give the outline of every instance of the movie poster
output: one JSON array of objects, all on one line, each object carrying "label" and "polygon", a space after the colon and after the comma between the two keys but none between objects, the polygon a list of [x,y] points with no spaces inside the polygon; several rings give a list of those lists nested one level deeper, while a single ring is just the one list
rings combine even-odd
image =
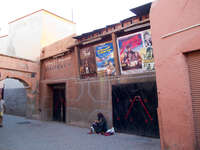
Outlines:
[{"label": "movie poster", "polygon": [[114,55],[113,46],[112,42],[108,42],[110,43],[105,43],[97,46],[95,47],[96,51],[96,60],[97,70],[98,76],[111,76],[116,74],[114,59]]},{"label": "movie poster", "polygon": [[150,71],[154,70],[153,50],[152,47],[151,35],[149,30],[145,30],[145,31],[140,32],[125,36],[117,39],[118,47],[119,59],[120,63],[121,73],[124,74],[141,73],[146,71]]},{"label": "movie poster", "polygon": [[145,46],[145,52],[143,56],[143,69],[147,71],[150,71],[155,70],[154,59],[153,53],[152,42],[150,30],[145,30],[147,31],[142,32],[143,38],[144,48]]},{"label": "movie poster", "polygon": [[96,68],[95,55],[94,51],[95,51],[94,47],[86,47],[88,48],[84,48],[80,50],[80,73],[82,78],[91,77],[96,76]]}]

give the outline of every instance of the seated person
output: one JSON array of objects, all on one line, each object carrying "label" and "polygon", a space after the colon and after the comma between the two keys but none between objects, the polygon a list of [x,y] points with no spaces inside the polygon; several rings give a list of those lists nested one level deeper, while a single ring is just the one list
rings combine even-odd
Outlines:
[{"label": "seated person", "polygon": [[107,123],[105,118],[103,114],[102,113],[98,113],[97,116],[98,120],[94,121],[92,124],[90,134],[93,133],[98,133],[96,134],[102,133],[102,134],[106,132],[107,130]]}]

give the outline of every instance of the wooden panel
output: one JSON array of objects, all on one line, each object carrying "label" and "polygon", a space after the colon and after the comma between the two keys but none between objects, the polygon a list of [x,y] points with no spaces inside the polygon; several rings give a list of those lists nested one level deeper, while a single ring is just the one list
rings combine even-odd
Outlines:
[{"label": "wooden panel", "polygon": [[195,51],[197,52],[192,52],[188,54],[187,55],[187,60],[189,69],[190,83],[191,92],[192,100],[193,118],[194,119],[195,131],[196,138],[198,145],[200,142],[200,51]]},{"label": "wooden panel", "polygon": [[116,37],[115,33],[112,33],[112,39],[114,50],[114,54],[115,62],[116,68],[115,66],[116,70],[116,74],[119,75],[120,75],[120,68],[118,56],[118,52],[117,48]]}]

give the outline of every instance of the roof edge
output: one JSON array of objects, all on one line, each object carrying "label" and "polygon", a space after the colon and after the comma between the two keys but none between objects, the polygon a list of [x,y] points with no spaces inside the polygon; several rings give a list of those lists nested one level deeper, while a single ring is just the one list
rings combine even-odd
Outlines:
[{"label": "roof edge", "polygon": [[[108,35],[114,33],[118,32],[131,27],[134,26],[135,26],[146,23],[146,22],[150,22],[150,19],[148,18],[149,19],[145,19],[141,21],[131,24],[125,27],[119,28],[121,29],[116,29],[112,31],[108,32],[104,34],[98,35],[98,36],[87,39],[80,42],[78,43],[86,42],[84,41],[89,41],[100,37]],[[78,39],[83,36],[89,34],[91,34],[93,31],[89,32],[73,37],[74,39]]]},{"label": "roof edge", "polygon": [[151,8],[152,2],[148,2],[150,3],[146,3],[144,4],[131,9],[128,9],[137,16],[139,17],[140,16],[148,14]]},{"label": "roof edge", "polygon": [[5,54],[0,54],[0,56],[8,57],[11,58],[25,61],[35,63],[37,63],[37,61],[32,60],[19,57],[7,55]]},{"label": "roof edge", "polygon": [[39,12],[44,11],[58,17],[73,24],[77,24],[76,23],[70,20],[55,14],[56,13],[53,13],[49,11],[44,9],[40,9],[40,10],[35,11],[26,15],[22,17],[20,17],[14,20],[9,22],[8,24],[10,24],[17,21],[32,15]]}]

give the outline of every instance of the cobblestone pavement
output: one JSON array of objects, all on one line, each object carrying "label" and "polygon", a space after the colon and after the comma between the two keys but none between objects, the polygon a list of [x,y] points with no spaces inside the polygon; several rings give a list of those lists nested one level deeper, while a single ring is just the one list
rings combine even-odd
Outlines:
[{"label": "cobblestone pavement", "polygon": [[121,134],[117,133],[112,136],[94,135],[96,134],[90,135],[86,133],[88,133],[88,129],[69,126],[65,124],[53,122],[47,122],[32,120],[25,119],[25,118],[8,115],[4,115],[4,127],[0,129],[0,150],[160,150],[160,139],[155,139],[137,136],[125,134]]}]

